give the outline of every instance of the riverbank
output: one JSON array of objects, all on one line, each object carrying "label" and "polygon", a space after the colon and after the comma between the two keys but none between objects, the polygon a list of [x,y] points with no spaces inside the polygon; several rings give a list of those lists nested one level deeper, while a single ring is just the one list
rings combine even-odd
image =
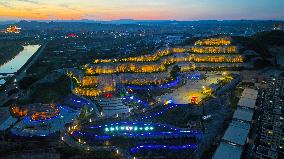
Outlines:
[{"label": "riverbank", "polygon": [[0,66],[1,66],[8,62],[14,58],[16,56],[22,51],[24,50],[24,48],[21,44],[12,42],[1,42],[0,45]]},{"label": "riverbank", "polygon": [[[0,81],[2,85],[0,88],[0,92],[3,91],[5,90],[3,89],[8,89],[8,85],[12,83],[15,79],[20,80],[25,76],[25,72],[30,66],[33,63],[44,49],[45,45],[39,46],[41,45],[27,45],[29,46],[24,46],[24,50],[19,54],[12,60],[5,64],[0,67],[0,73],[10,73],[15,75],[11,76],[9,76],[11,77],[1,81]],[[1,103],[0,101],[0,105],[4,103],[10,99],[6,98],[3,97]],[[3,78],[5,78],[4,75]]]}]

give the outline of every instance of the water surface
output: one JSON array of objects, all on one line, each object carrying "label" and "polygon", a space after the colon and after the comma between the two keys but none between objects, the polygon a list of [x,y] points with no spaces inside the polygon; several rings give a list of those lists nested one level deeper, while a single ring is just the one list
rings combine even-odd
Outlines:
[{"label": "water surface", "polygon": [[[40,45],[28,45],[23,47],[25,48],[17,55],[11,60],[0,67],[0,73],[14,73],[18,71],[28,60],[35,52],[39,49]],[[4,84],[5,82],[5,80],[0,80],[0,84]],[[0,74],[0,78],[6,77],[1,75]]]}]

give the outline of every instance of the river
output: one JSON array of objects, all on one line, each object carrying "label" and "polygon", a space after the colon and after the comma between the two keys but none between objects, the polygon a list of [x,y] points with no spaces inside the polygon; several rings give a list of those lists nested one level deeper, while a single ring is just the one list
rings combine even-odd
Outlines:
[{"label": "river", "polygon": [[[17,55],[11,60],[0,67],[0,73],[14,73],[18,71],[28,60],[35,52],[39,49],[40,45],[28,45],[23,47],[25,48]],[[4,84],[6,81],[4,79],[0,79],[0,85]],[[0,78],[6,77],[7,76],[0,75]]]}]

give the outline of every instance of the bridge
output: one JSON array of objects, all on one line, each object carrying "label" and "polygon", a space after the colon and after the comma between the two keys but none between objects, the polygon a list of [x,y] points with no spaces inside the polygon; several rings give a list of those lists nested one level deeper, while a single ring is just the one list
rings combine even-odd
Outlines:
[{"label": "bridge", "polygon": [[0,73],[0,75],[5,76],[9,75],[13,75],[17,73],[15,72],[13,73]]}]

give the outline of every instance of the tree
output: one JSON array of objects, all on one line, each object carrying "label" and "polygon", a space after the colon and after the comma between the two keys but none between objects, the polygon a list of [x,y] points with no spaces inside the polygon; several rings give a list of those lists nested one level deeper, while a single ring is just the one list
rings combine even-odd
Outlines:
[{"label": "tree", "polygon": [[177,65],[175,65],[171,71],[170,74],[170,78],[173,79],[177,77],[181,70],[181,68]]},{"label": "tree", "polygon": [[272,65],[271,62],[265,59],[257,59],[254,63],[254,67],[258,69],[267,67]]},{"label": "tree", "polygon": [[79,117],[80,119],[84,119],[90,116],[91,114],[91,113],[90,109],[86,106],[84,106],[81,110]]},{"label": "tree", "polygon": [[35,77],[24,77],[23,79],[19,81],[19,87],[22,89],[27,89],[28,88],[39,79]]}]

